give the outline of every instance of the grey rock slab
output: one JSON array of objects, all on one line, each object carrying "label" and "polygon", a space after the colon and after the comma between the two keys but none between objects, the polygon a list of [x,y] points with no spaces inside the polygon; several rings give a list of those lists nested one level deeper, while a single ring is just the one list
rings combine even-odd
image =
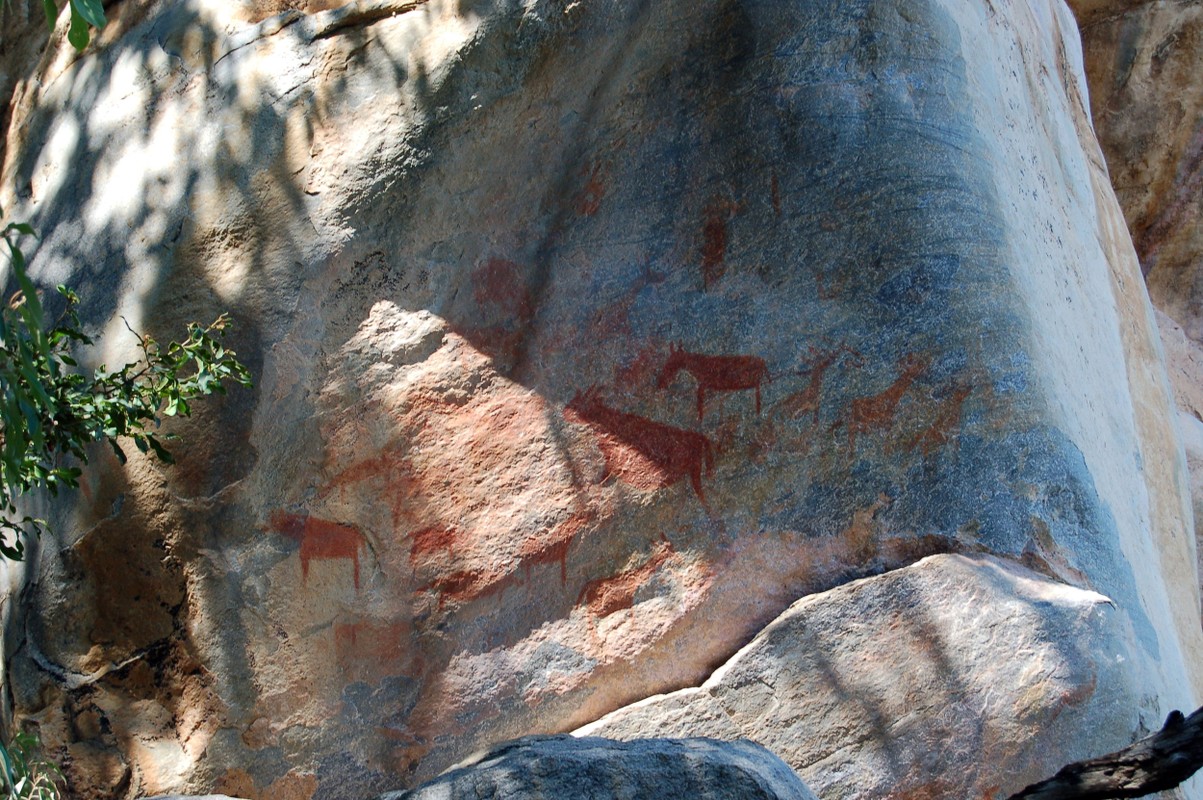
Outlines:
[{"label": "grey rock slab", "polygon": [[650,798],[692,800],[816,800],[815,796],[780,758],[756,743],[747,740],[723,741],[702,738],[617,741],[595,737],[579,738],[563,735],[526,737],[503,744],[413,790],[383,794],[378,800],[465,800],[483,798],[502,800],[644,800]]},{"label": "grey rock slab", "polygon": [[878,799],[896,790],[900,796],[982,797],[993,791],[1005,796],[1077,759],[1102,754],[1128,744],[1141,723],[1135,712],[1141,689],[1128,684],[1121,669],[1123,621],[1107,597],[1055,581],[1003,559],[946,555],[799,600],[699,687],[647,699],[581,728],[577,733],[613,737],[673,736],[754,737],[793,767],[823,797]]}]

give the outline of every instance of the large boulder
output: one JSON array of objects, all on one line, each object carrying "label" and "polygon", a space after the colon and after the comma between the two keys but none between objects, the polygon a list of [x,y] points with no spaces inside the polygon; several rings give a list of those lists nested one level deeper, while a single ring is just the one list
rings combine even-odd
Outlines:
[{"label": "large boulder", "polygon": [[353,798],[422,782],[479,747],[518,735],[571,729],[646,696],[697,684],[798,597],[950,550],[1004,554],[1114,601],[1122,684],[1112,725],[1196,705],[1203,659],[1187,477],[1142,276],[1090,127],[1074,19],[1058,0],[1013,4],[938,0],[606,0],[432,0],[275,10],[261,3],[124,1],[102,45],[80,57],[58,45],[17,85],[0,182],[0,205],[44,233],[31,249],[36,277],[77,287],[108,364],[137,351],[124,325],[170,337],[188,320],[234,312],[234,346],[257,374],[256,390],[201,405],[179,432],[175,468],[134,456],[124,468],[99,451],[77,497],[39,510],[55,526],[30,579],[5,602],[5,697],[62,754],[80,796],[215,790],[242,797]]},{"label": "large boulder", "polygon": [[504,743],[414,790],[384,794],[378,800],[474,800],[479,797],[500,800],[640,800],[651,798],[690,800],[817,800],[788,765],[763,747],[747,740],[725,742],[707,739],[649,739],[620,742],[597,737],[537,736]]},{"label": "large boulder", "polygon": [[797,601],[700,686],[646,699],[584,727],[580,734],[611,737],[706,736],[727,739],[751,735],[782,758],[821,796],[868,800],[885,797],[1007,797],[1073,761],[1101,755],[1130,744],[1135,734],[1157,729],[1161,720],[1128,704],[1140,692],[1122,666],[1124,617],[1107,598],[993,558],[939,555],[877,577],[864,579]]}]

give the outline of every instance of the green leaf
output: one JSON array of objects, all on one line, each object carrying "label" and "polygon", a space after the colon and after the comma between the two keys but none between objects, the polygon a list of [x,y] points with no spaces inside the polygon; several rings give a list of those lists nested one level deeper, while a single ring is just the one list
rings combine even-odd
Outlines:
[{"label": "green leaf", "polygon": [[70,0],[73,13],[77,13],[89,25],[97,29],[101,29],[106,25],[107,21],[104,14],[103,6],[101,0]]},{"label": "green leaf", "polygon": [[70,43],[77,51],[82,52],[87,46],[90,40],[89,26],[86,20],[82,16],[78,14],[76,5],[72,2],[71,7],[71,20],[67,38]]},{"label": "green leaf", "polygon": [[168,464],[174,464],[175,460],[171,453],[160,444],[155,437],[148,437],[148,442],[160,460]]}]

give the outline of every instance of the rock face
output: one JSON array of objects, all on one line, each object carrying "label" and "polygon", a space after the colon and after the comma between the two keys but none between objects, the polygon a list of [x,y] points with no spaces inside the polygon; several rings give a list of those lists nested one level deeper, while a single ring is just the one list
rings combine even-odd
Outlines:
[{"label": "rock face", "polygon": [[997,559],[941,555],[878,577],[864,579],[796,602],[700,686],[641,701],[587,726],[580,733],[611,737],[682,736],[738,737],[751,735],[789,763],[820,796],[841,798],[922,797],[1007,797],[1073,761],[1102,754],[1129,744],[1133,731],[1160,725],[1157,718],[1139,719],[1135,709],[1123,710],[1135,688],[1117,659],[1125,648],[1122,617],[1106,597],[1060,583]]},{"label": "rock face", "polygon": [[643,798],[696,798],[700,800],[817,800],[787,765],[764,748],[749,741],[722,742],[704,739],[614,741],[595,737],[585,738],[561,737],[528,737],[496,747],[470,764],[455,769],[412,791],[383,794],[379,800],[463,800],[485,797],[501,800],[567,800],[593,798],[636,800]]},{"label": "rock face", "polygon": [[1197,77],[1203,70],[1203,8],[1191,2],[1117,2],[1113,0],[1076,0],[1072,5],[1081,22],[1085,65],[1091,88],[1091,111],[1117,194],[1127,220],[1153,302],[1163,315],[1158,320],[1167,356],[1174,393],[1182,413],[1178,423],[1187,447],[1194,499],[1196,531],[1203,529],[1203,425],[1200,421],[1203,349],[1203,94],[1197,89]]},{"label": "rock face", "polygon": [[1095,125],[1155,305],[1176,321],[1195,342],[1203,342],[1203,188],[1203,96],[1198,89],[1198,76],[1203,70],[1203,7],[1185,0],[1134,3],[1103,0],[1076,7],[1081,20],[1085,64],[1091,87],[1091,107]]},{"label": "rock face", "polygon": [[[993,551],[1112,598],[1122,685],[1114,705],[1160,719],[1169,707],[1195,707],[1203,659],[1186,473],[1142,276],[1089,124],[1075,23],[1061,2],[708,0],[360,2],[263,18],[264,4],[126,2],[115,5],[109,43],[81,57],[56,49],[17,90],[0,186],[0,205],[45,234],[32,250],[35,275],[79,290],[110,364],[134,352],[123,322],[168,338],[188,320],[234,311],[236,347],[259,377],[255,390],[203,405],[180,432],[175,468],[135,458],[123,469],[99,452],[77,498],[42,510],[58,533],[43,543],[38,576],[6,605],[6,696],[67,759],[77,794],[100,798],[159,792],[216,791],[247,798],[354,798],[420,783],[481,746],[531,732],[566,731],[649,695],[696,685],[798,597],[951,550]],[[1050,721],[1064,699],[1038,692],[1025,719]]]},{"label": "rock face", "polygon": [[[1186,335],[1185,330],[1159,309],[1156,314],[1177,411],[1176,421],[1185,449],[1191,481],[1191,495],[1197,540],[1203,530],[1203,438],[1203,345]],[[1203,580],[1203,548],[1198,548],[1200,575]]]}]

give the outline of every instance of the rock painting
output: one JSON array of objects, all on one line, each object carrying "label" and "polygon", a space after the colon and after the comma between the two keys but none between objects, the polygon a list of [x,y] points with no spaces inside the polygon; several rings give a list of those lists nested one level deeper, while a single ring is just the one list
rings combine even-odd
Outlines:
[{"label": "rock painting", "polygon": [[519,550],[519,562],[528,579],[533,566],[559,563],[560,568],[561,585],[567,582],[567,552],[575,538],[593,519],[592,514],[583,512],[574,515],[551,529],[547,536],[530,537],[524,540]]},{"label": "rock painting", "polygon": [[463,534],[453,526],[445,527],[436,525],[423,528],[410,534],[410,565],[415,568],[430,561],[437,554],[442,553],[448,556],[452,555],[458,545],[459,540]]},{"label": "rock painting", "polygon": [[354,585],[357,591],[360,585],[360,569],[359,552],[365,541],[360,531],[352,526],[320,519],[301,514],[294,514],[278,511],[271,515],[270,523],[273,530],[299,543],[303,578],[308,578],[310,562],[314,560],[349,559],[353,562]]},{"label": "rock painting", "polygon": [[526,326],[534,315],[534,301],[522,266],[510,260],[494,257],[484,261],[471,273],[472,295],[475,305],[473,313],[477,318],[470,330],[464,332],[474,345],[489,356],[512,360],[519,349]]},{"label": "rock painting", "polygon": [[496,567],[448,570],[453,564],[457,550],[468,548],[466,534],[453,527],[434,526],[420,530],[411,535],[411,564],[417,569],[426,568],[425,572],[443,572],[417,588],[418,593],[432,591],[439,595],[439,609],[445,608],[447,602],[464,603],[504,593],[505,589],[522,584],[517,573],[521,571],[528,581],[533,567],[558,564],[561,584],[567,583],[567,554],[576,537],[594,518],[591,513],[583,512],[571,516],[541,534],[529,536],[520,543],[516,558]]},{"label": "rock painting", "polygon": [[668,387],[679,372],[684,370],[694,377],[697,385],[697,411],[699,422],[703,419],[706,392],[725,391],[737,391],[751,389],[755,390],[755,408],[759,415],[761,408],[761,384],[768,381],[768,373],[765,361],[759,357],[743,355],[731,356],[713,356],[688,352],[679,345],[670,345],[670,354],[656,385],[662,390]]},{"label": "rock painting", "polygon": [[361,620],[348,623],[339,623],[334,626],[334,649],[339,667],[347,679],[377,682],[383,677],[394,673],[399,669],[412,669],[409,647],[414,631],[409,621],[390,622]]},{"label": "rock painting", "polygon": [[419,587],[418,592],[434,591],[438,596],[438,608],[443,611],[447,602],[468,603],[484,597],[502,594],[508,588],[517,585],[518,581],[515,575],[499,570],[477,569],[467,569],[456,571],[436,578],[430,582]]},{"label": "rock painting", "polygon": [[639,566],[602,578],[590,581],[584,586],[577,599],[577,605],[585,608],[596,617],[604,617],[621,610],[632,608],[637,591],[648,582],[663,565],[675,556],[675,551],[670,542],[665,539],[657,543],[650,557]]},{"label": "rock painting", "polygon": [[955,379],[948,388],[939,402],[935,416],[930,425],[907,442],[908,449],[920,448],[923,455],[927,456],[951,441],[960,427],[963,404],[975,388],[972,384]]},{"label": "rock painting", "polygon": [[583,393],[577,393],[565,408],[566,419],[589,426],[605,459],[606,474],[640,490],[663,489],[689,476],[696,496],[705,508],[706,503],[701,480],[703,469],[709,475],[713,468],[713,444],[704,434],[671,426],[611,408],[600,399],[597,388],[593,387]]},{"label": "rock painting", "polygon": [[493,307],[507,315],[521,319],[529,318],[532,312],[532,301],[529,290],[526,286],[521,266],[512,261],[499,258],[490,258],[474,270],[472,278],[474,300],[482,308]]},{"label": "rock painting", "polygon": [[[835,299],[841,295],[848,279],[847,271],[837,269],[825,272],[821,269],[815,269],[816,295],[821,300],[828,300]],[[837,277],[831,278],[831,272],[835,272]]]},{"label": "rock painting", "polygon": [[738,209],[738,204],[726,199],[715,199],[706,208],[703,215],[701,257],[703,285],[706,290],[724,276],[726,269],[725,262],[728,244],[728,221]]},{"label": "rock painting", "polygon": [[637,278],[630,282],[625,291],[610,302],[602,304],[592,316],[589,325],[591,335],[601,338],[607,338],[631,335],[629,320],[629,312],[639,296],[647,287],[664,283],[667,278],[666,273],[654,271],[650,266],[646,266]]},{"label": "rock painting", "polygon": [[864,362],[860,354],[846,345],[842,344],[836,348],[824,351],[812,346],[807,347],[812,360],[803,374],[809,376],[809,381],[805,388],[800,391],[789,394],[778,403],[778,409],[791,419],[799,419],[809,414],[813,417],[812,424],[818,424],[821,401],[822,386],[825,374],[842,356],[849,356],[854,366],[862,366]]},{"label": "rock painting", "polygon": [[601,162],[592,162],[586,164],[581,171],[582,175],[586,177],[586,182],[576,198],[575,209],[580,216],[591,216],[597,213],[607,190],[606,180],[608,176],[608,165]]},{"label": "rock painting", "polygon": [[892,426],[896,409],[902,397],[916,379],[926,371],[930,363],[929,358],[913,353],[905,356],[899,361],[899,374],[887,389],[875,395],[854,399],[851,403],[846,418],[837,420],[832,426],[833,431],[843,424],[847,427],[849,450],[855,450],[855,440],[857,435]]}]

